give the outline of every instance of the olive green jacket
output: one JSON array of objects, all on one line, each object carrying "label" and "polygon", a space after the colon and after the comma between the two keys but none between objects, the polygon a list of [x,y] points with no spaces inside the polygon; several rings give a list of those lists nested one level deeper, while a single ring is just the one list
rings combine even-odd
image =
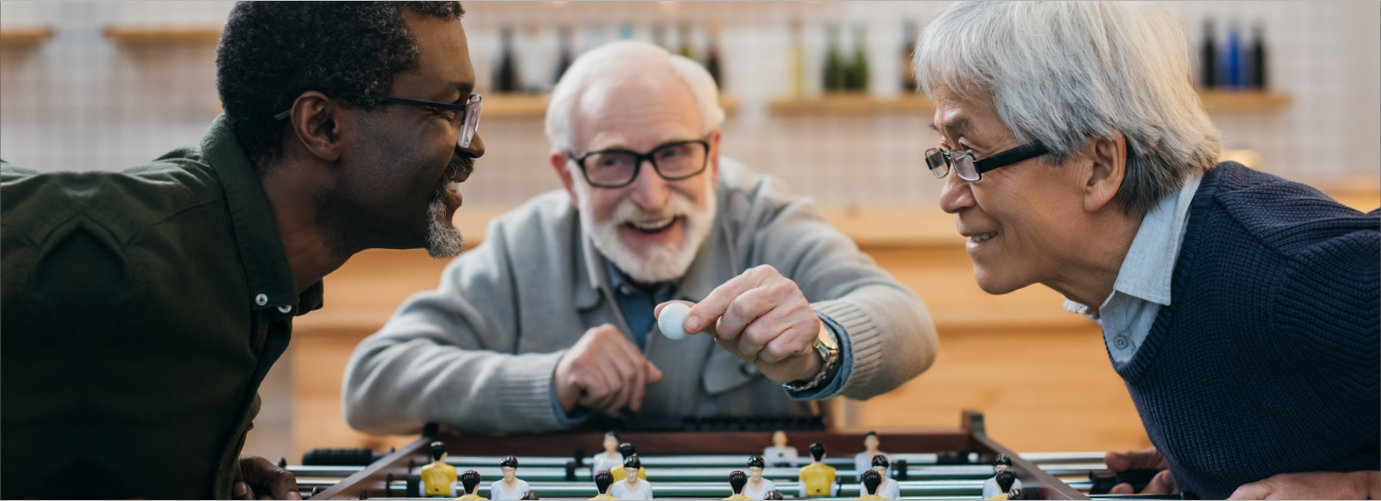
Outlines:
[{"label": "olive green jacket", "polygon": [[228,498],[243,440],[260,405],[256,393],[262,378],[288,345],[292,316],[321,307],[321,283],[298,295],[264,192],[240,145],[221,118],[212,124],[198,148],[177,149],[152,162],[120,172],[59,172],[42,174],[5,163],[0,165],[0,277],[3,281],[0,324],[0,396],[3,400],[0,460],[0,497],[191,498]]}]

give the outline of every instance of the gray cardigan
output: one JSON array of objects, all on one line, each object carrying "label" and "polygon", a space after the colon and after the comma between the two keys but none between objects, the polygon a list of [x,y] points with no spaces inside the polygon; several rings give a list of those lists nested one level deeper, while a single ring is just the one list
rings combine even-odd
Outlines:
[{"label": "gray cardigan", "polygon": [[[437,290],[421,292],[408,299],[380,331],[366,338],[353,352],[343,383],[344,412],[351,427],[370,433],[416,433],[426,422],[437,422],[467,432],[536,432],[560,429],[551,401],[553,372],[560,357],[588,329],[608,322],[633,339],[610,290],[604,260],[581,230],[578,215],[564,190],[541,195],[491,222],[484,243],[448,264]],[[921,299],[882,270],[848,238],[827,224],[806,200],[788,195],[779,179],[757,175],[725,159],[721,163],[716,224],[677,289],[677,298],[699,301],[716,286],[752,267],[767,263],[795,281],[817,312],[842,325],[852,347],[853,369],[839,393],[862,400],[889,391],[924,371],[933,361],[937,344],[933,322]],[[709,336],[695,335],[676,342],[654,333],[648,336],[645,354],[664,374],[664,381],[649,387],[637,419],[673,420],[691,416],[806,416],[820,413],[815,403],[792,400],[783,389],[714,344]]]}]

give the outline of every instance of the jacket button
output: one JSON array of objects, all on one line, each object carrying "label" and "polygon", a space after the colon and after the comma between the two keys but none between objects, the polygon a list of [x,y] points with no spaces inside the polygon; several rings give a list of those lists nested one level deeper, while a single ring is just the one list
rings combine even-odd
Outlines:
[{"label": "jacket button", "polygon": [[259,306],[263,306],[267,305],[268,301],[268,297],[265,293],[261,293],[256,295],[254,299],[255,303]]}]

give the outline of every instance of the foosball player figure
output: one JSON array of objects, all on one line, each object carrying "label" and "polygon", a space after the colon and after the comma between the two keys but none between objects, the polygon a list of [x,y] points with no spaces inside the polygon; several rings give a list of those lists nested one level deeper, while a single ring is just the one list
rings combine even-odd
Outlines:
[{"label": "foosball player figure", "polygon": [[[619,445],[618,449],[623,458],[621,464],[626,464],[627,458],[636,456],[637,452],[635,447],[631,443],[625,442]],[[624,480],[624,468],[613,468],[611,472],[616,482]],[[646,479],[646,470],[639,466],[638,475],[641,479]]]},{"label": "foosball player figure", "polygon": [[763,456],[769,465],[773,467],[795,467],[797,462],[798,454],[796,448],[787,445],[787,437],[784,431],[778,430],[772,434],[772,445],[764,449]]},{"label": "foosball player figure", "polygon": [[[890,464],[888,459],[885,455],[880,454],[873,456],[872,463],[872,468],[866,471],[872,471],[878,473],[880,477],[880,484],[876,493],[883,499],[888,499],[895,500],[900,498],[900,490],[898,482],[888,477],[888,472]],[[864,491],[861,487],[860,492]]]},{"label": "foosball player figure", "polygon": [[775,482],[763,478],[763,473],[765,462],[763,458],[759,456],[750,456],[747,463],[748,471],[748,478],[746,487],[742,493],[750,499],[763,499],[764,495],[767,491],[776,489]]},{"label": "foosball player figure", "polygon": [[423,497],[453,497],[455,493],[455,483],[457,479],[456,469],[445,462],[447,451],[442,441],[435,441],[430,444],[431,455],[433,462],[422,467],[419,475],[424,487]]},{"label": "foosball player figure", "polygon": [[878,455],[883,455],[885,458],[887,454],[879,450],[880,441],[879,436],[875,431],[869,431],[864,437],[865,451],[856,454],[854,458],[855,475],[860,475],[865,471],[870,469],[872,458]]},{"label": "foosball player figure", "polygon": [[836,469],[823,463],[826,453],[821,443],[812,443],[809,449],[812,457],[812,462],[799,470],[799,480],[802,487],[802,497],[825,497],[834,495],[833,489],[836,481]]},{"label": "foosball player figure", "polygon": [[604,434],[602,442],[603,452],[598,453],[591,457],[591,472],[597,472],[601,470],[617,471],[621,469],[624,457],[619,451],[619,439],[616,433],[611,431]]},{"label": "foosball player figure", "polygon": [[988,500],[1007,500],[1015,497],[1014,491],[1020,492],[1019,489],[1013,489],[1013,483],[1017,480],[1014,472],[1010,470],[1004,470],[997,473],[993,478],[999,490],[999,493],[989,496],[986,492],[986,488],[984,496]]},{"label": "foosball player figure", "polygon": [[611,500],[618,499],[609,494],[610,488],[614,482],[612,475],[608,469],[595,471],[594,480],[597,490],[597,495],[588,499],[592,500]]},{"label": "foosball player figure", "polygon": [[743,492],[748,479],[746,474],[740,470],[734,470],[730,472],[728,479],[731,489],[731,496],[722,499],[725,501],[734,501],[749,500],[756,499],[745,495]]},{"label": "foosball player figure", "polygon": [[492,483],[490,487],[490,498],[494,500],[521,500],[530,490],[528,483],[516,477],[518,462],[515,456],[505,456],[499,464],[504,478]]},{"label": "foosball player figure", "polygon": [[478,489],[481,482],[480,474],[474,470],[467,470],[460,475],[460,480],[465,494],[455,499],[460,501],[483,500],[488,500],[484,497],[478,495]]},{"label": "foosball player figure", "polygon": [[764,500],[780,500],[785,499],[780,491],[774,489],[767,491],[764,495]]},{"label": "foosball player figure", "polygon": [[860,497],[855,498],[861,500],[881,500],[888,499],[877,495],[878,488],[883,478],[876,471],[870,470],[866,470],[860,475],[861,485]]},{"label": "foosball player figure", "polygon": [[983,485],[982,495],[984,499],[993,499],[1000,494],[1005,494],[1011,489],[1019,489],[1022,487],[1020,481],[1013,476],[1013,484],[1008,488],[1001,488],[997,480],[997,475],[1002,472],[1011,470],[1011,460],[1004,454],[998,454],[993,464],[994,476],[986,480]]},{"label": "foosball player figure", "polygon": [[640,459],[634,454],[627,456],[624,461],[624,480],[616,482],[610,490],[610,494],[619,500],[640,500],[653,499],[653,491],[650,483],[642,478],[642,467]]}]

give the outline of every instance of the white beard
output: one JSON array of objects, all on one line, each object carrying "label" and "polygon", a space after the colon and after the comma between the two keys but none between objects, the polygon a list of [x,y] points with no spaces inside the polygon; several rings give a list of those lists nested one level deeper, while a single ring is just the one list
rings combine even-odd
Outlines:
[{"label": "white beard", "polygon": [[[705,175],[706,195],[698,207],[682,193],[672,191],[666,206],[655,212],[644,211],[628,199],[624,198],[606,220],[601,222],[594,221],[588,188],[579,171],[571,173],[576,177],[574,182],[581,224],[594,246],[618,268],[636,282],[647,284],[671,281],[682,277],[696,258],[701,245],[710,233],[717,207],[716,195],[711,176]],[[642,249],[646,257],[641,257],[619,239],[619,228],[630,221],[662,220],[681,216],[685,225],[685,239],[681,243]]]},{"label": "white beard", "polygon": [[426,246],[427,251],[430,257],[439,259],[454,257],[461,253],[463,246],[463,239],[460,230],[453,226],[452,222],[446,219],[446,206],[444,200],[436,199],[429,205],[428,212],[429,223]]}]

